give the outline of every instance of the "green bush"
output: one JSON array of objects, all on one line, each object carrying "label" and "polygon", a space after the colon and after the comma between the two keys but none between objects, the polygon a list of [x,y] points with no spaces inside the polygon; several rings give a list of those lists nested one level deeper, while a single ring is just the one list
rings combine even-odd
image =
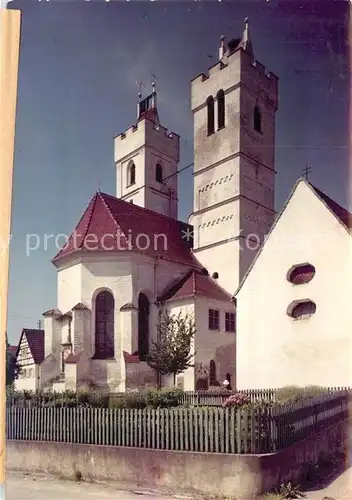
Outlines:
[{"label": "green bush", "polygon": [[304,387],[297,386],[291,385],[293,386],[286,386],[278,389],[276,396],[276,402],[280,404],[291,403],[302,401],[303,399],[316,397],[321,394],[325,394],[326,392],[323,387],[313,385]]},{"label": "green bush", "polygon": [[144,393],[138,392],[126,392],[125,394],[116,396],[111,396],[109,399],[109,408],[124,409],[122,408],[131,409],[141,409],[146,407],[146,399]]},{"label": "green bush", "polygon": [[179,406],[179,403],[183,393],[182,389],[174,388],[165,388],[161,389],[151,389],[145,393],[145,397],[147,406],[153,408],[167,408]]}]

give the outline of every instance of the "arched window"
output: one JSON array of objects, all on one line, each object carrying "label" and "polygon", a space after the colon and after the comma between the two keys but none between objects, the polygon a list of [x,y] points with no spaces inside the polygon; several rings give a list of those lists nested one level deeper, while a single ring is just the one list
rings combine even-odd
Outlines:
[{"label": "arched window", "polygon": [[216,364],[214,360],[212,360],[210,361],[209,370],[209,382],[211,386],[217,385],[217,379],[216,368]]},{"label": "arched window", "polygon": [[146,295],[141,292],[138,299],[138,352],[140,361],[145,361],[149,351],[149,316],[150,308],[149,301]]},{"label": "arched window", "polygon": [[161,165],[159,162],[156,164],[155,173],[155,177],[157,182],[162,183],[163,181],[163,170]]},{"label": "arched window", "polygon": [[219,130],[225,127],[225,95],[223,90],[219,90],[217,94],[218,116],[218,130]]},{"label": "arched window", "polygon": [[214,100],[212,96],[209,96],[206,102],[207,104],[207,131],[208,135],[210,135],[214,133],[215,129],[214,108]]},{"label": "arched window", "polygon": [[254,128],[258,133],[262,133],[262,125],[261,120],[262,122],[261,113],[258,105],[255,105],[254,110]]},{"label": "arched window", "polygon": [[135,165],[133,161],[132,161],[128,164],[127,171],[127,185],[130,186],[136,183],[136,172]]},{"label": "arched window", "polygon": [[97,296],[95,300],[95,359],[106,359],[114,357],[114,315],[115,303],[113,295],[107,291],[102,291]]}]

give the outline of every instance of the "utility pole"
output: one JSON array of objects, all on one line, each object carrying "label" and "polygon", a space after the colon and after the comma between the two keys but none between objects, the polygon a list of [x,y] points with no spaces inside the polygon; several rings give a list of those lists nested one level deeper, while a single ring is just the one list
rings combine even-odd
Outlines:
[{"label": "utility pole", "polygon": [[6,422],[6,345],[8,280],[9,266],[9,250],[12,195],[15,134],[19,54],[21,19],[21,10],[5,9],[5,0],[0,0],[0,129],[0,195],[1,205],[0,228],[0,241],[3,248],[0,261],[0,363],[2,387],[0,393],[0,499],[5,500],[6,496],[5,468]]}]

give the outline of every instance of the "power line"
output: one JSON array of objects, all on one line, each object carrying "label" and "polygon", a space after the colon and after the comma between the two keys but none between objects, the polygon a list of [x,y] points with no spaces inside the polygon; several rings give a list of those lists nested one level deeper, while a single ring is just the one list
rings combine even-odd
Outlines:
[{"label": "power line", "polygon": [[163,177],[163,182],[164,181],[176,175],[177,175],[187,169],[193,166],[194,164],[194,162],[193,162],[188,165],[187,165],[176,172],[164,178]]}]

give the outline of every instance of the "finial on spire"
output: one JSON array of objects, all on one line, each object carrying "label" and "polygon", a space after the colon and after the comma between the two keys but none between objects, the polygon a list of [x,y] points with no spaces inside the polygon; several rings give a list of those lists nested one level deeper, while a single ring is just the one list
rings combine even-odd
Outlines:
[{"label": "finial on spire", "polygon": [[152,74],[152,93],[155,94],[156,92],[156,75],[154,74]]}]

